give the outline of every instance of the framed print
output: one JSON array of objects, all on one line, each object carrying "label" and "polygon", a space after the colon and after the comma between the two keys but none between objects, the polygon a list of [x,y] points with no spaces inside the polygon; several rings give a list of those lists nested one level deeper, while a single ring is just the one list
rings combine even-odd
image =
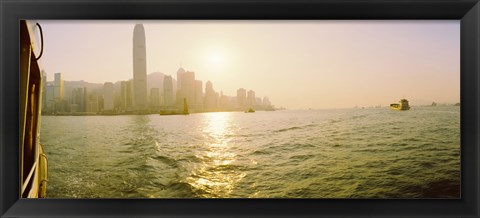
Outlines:
[{"label": "framed print", "polygon": [[92,2],[74,1],[2,2],[2,47],[1,102],[2,138],[1,217],[42,216],[69,216],[250,217],[254,216],[329,217],[395,216],[410,217],[478,217],[478,182],[479,6],[478,1],[356,1],[296,1],[200,1]]}]

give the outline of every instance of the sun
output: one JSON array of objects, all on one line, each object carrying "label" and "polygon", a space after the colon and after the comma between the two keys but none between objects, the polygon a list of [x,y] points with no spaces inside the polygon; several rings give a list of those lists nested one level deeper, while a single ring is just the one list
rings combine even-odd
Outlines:
[{"label": "sun", "polygon": [[209,51],[206,57],[207,58],[206,60],[208,67],[212,69],[213,70],[220,70],[224,68],[226,64],[227,60],[227,58],[226,53],[220,50],[212,50],[210,51]]},{"label": "sun", "polygon": [[224,54],[221,53],[221,52],[215,51],[217,52],[212,52],[209,56],[209,61],[211,65],[216,66],[222,66],[224,64],[225,58]]}]

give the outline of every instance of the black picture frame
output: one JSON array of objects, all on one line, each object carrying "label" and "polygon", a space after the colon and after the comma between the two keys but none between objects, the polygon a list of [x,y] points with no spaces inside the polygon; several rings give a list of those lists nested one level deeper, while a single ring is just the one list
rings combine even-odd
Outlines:
[{"label": "black picture frame", "polygon": [[[480,4],[478,0],[420,0],[416,1],[404,0],[274,0],[195,0],[146,0],[138,1],[128,0],[68,1],[46,0],[33,1],[29,0],[0,0],[1,28],[0,87],[0,217],[101,217],[105,216],[114,217],[362,217],[459,217],[468,218],[479,217],[479,182],[479,161],[480,157],[479,140],[480,110],[479,106],[480,60]],[[74,199],[19,199],[19,23],[19,19],[136,19],[246,19],[250,20],[307,19],[351,19],[370,20],[374,19],[391,20],[444,19],[461,21],[461,168],[462,172],[461,189],[461,199],[421,199],[415,200],[383,199]]]}]

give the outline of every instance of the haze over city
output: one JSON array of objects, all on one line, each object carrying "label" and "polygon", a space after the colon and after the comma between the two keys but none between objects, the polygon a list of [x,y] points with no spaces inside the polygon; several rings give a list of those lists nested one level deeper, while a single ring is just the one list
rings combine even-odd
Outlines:
[{"label": "haze over city", "polygon": [[40,61],[50,81],[55,73],[62,72],[64,80],[71,81],[83,80],[94,83],[113,82],[132,79],[132,40],[133,28],[136,23],[143,23],[145,29],[147,74],[158,72],[175,77],[180,66],[195,73],[196,79],[213,83],[215,90],[234,97],[238,88],[253,89],[260,97],[268,96],[275,105],[290,108],[337,108],[359,106],[387,105],[405,96],[414,104],[427,104],[432,102],[459,103],[460,91],[460,21],[51,21],[41,20],[44,33],[44,55]]},{"label": "haze over city", "polygon": [[[460,195],[460,44],[459,21],[40,21],[45,41],[42,71],[41,102],[40,142],[50,163],[47,191],[51,198],[374,198],[427,198],[458,199]],[[35,103],[33,93],[26,108]]]}]

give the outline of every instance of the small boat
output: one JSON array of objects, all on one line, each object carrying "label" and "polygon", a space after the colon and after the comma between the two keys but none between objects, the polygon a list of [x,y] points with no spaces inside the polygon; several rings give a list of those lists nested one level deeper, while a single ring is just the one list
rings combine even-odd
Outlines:
[{"label": "small boat", "polygon": [[184,99],[184,102],[183,111],[171,110],[162,110],[160,111],[160,115],[187,115],[189,114],[187,102],[185,97]]},{"label": "small boat", "polygon": [[410,108],[409,103],[407,99],[402,99],[398,102],[400,103],[396,103],[390,104],[390,108],[393,110],[409,110]]},{"label": "small boat", "polygon": [[256,111],[252,108],[250,108],[246,111],[244,112],[246,113],[253,113]]}]

